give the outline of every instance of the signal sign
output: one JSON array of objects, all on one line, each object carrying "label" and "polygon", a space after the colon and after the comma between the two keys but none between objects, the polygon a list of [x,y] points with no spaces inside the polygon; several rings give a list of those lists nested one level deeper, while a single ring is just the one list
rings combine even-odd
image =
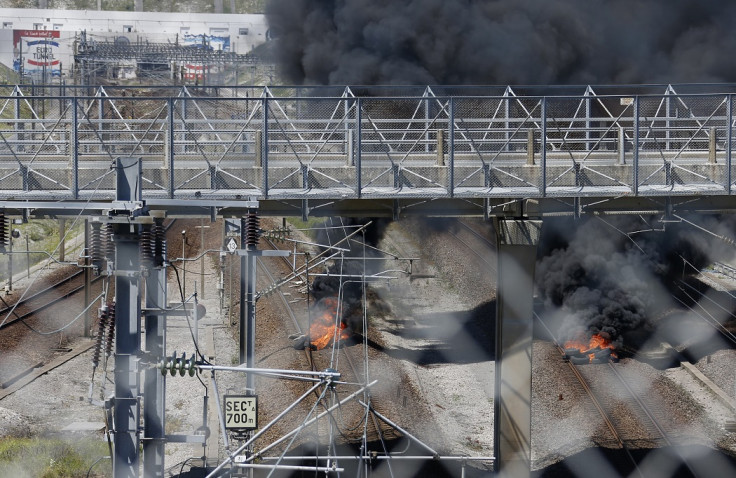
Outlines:
[{"label": "signal sign", "polygon": [[230,238],[229,242],[228,242],[226,247],[230,254],[234,254],[238,247],[238,245],[234,238]]},{"label": "signal sign", "polygon": [[253,395],[225,395],[223,407],[224,409],[225,430],[257,429],[257,396]]},{"label": "signal sign", "polygon": [[239,238],[241,233],[240,229],[240,220],[229,219],[225,219],[225,233],[226,237],[232,237]]}]

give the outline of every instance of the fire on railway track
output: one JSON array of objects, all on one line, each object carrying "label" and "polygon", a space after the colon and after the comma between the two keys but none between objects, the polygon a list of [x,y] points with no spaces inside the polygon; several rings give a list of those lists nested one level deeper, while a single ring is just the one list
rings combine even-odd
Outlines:
[{"label": "fire on railway track", "polygon": [[308,334],[294,334],[291,336],[293,348],[302,349],[308,347],[314,350],[321,350],[333,343],[336,344],[343,340],[349,339],[352,335],[352,331],[341,318],[344,307],[336,297],[325,297],[318,302],[314,308],[315,318],[311,321]]},{"label": "fire on railway track", "polygon": [[609,339],[602,334],[593,334],[588,340],[584,336],[580,336],[572,340],[567,341],[564,345],[564,359],[569,361],[577,365],[591,363],[607,363],[611,361],[618,362],[618,357],[615,351],[615,347]]}]

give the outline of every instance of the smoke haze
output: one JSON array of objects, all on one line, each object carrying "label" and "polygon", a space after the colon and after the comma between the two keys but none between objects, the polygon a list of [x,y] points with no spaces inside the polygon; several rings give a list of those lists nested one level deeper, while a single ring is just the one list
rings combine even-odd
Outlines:
[{"label": "smoke haze", "polygon": [[266,11],[272,34],[276,37],[277,56],[285,79],[294,84],[420,84],[425,85],[496,84],[558,84],[665,83],[735,81],[736,64],[730,60],[730,53],[736,49],[736,4],[719,0],[553,0],[269,0]]},{"label": "smoke haze", "polygon": [[[730,259],[733,254],[733,247],[714,236],[697,230],[686,223],[662,223],[656,218],[643,219],[636,216],[619,216],[602,219],[595,217],[576,221],[565,219],[546,219],[536,273],[536,284],[548,310],[556,310],[561,317],[559,339],[565,341],[573,338],[578,334],[605,333],[619,346],[622,339],[621,334],[648,325],[649,321],[670,308],[681,305],[671,297],[681,280],[713,261]],[[698,217],[691,221],[717,234],[733,238],[734,228],[730,218]]]}]

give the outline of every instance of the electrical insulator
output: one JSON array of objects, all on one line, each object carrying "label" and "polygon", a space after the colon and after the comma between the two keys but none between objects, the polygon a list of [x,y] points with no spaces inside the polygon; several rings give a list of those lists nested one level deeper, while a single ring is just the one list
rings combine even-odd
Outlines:
[{"label": "electrical insulator", "polygon": [[256,212],[248,212],[245,219],[245,241],[248,246],[255,248],[258,242],[260,234],[259,225],[259,218]]},{"label": "electrical insulator", "polygon": [[178,372],[181,377],[187,374],[192,378],[196,373],[196,355],[192,354],[187,360],[186,353],[182,353],[181,357],[177,357],[177,352],[175,351],[170,357],[166,357],[160,360],[157,365],[164,377],[168,372],[171,376],[175,376]]},{"label": "electrical insulator", "polygon": [[139,247],[140,261],[140,265],[148,269],[153,268],[154,260],[152,234],[150,230],[143,230],[140,234]]},{"label": "electrical insulator", "polygon": [[157,220],[152,229],[154,246],[153,244],[154,266],[157,267],[162,267],[164,263],[165,253],[165,230],[162,224]]},{"label": "electrical insulator", "polygon": [[90,262],[93,267],[95,275],[98,275],[102,266],[103,257],[102,250],[101,227],[100,223],[92,223],[91,228],[89,248],[89,254]]},{"label": "electrical insulator", "polygon": [[180,376],[184,376],[186,372],[185,368],[186,368],[187,363],[186,358],[186,353],[183,353],[181,357],[177,362],[177,367],[179,371]]},{"label": "electrical insulator", "polygon": [[114,232],[112,224],[108,223],[106,226],[105,235],[105,256],[108,263],[113,264],[115,259],[115,246],[113,238]]},{"label": "electrical insulator", "polygon": [[105,350],[106,358],[110,356],[112,352],[113,343],[115,327],[115,306],[113,302],[107,305],[108,310],[107,315],[107,330],[105,338]]},{"label": "electrical insulator", "polygon": [[98,367],[100,361],[102,350],[102,345],[104,337],[105,331],[105,327],[107,320],[108,310],[106,305],[103,305],[99,310],[99,316],[97,336],[96,336],[92,362],[93,362],[93,367]]},{"label": "electrical insulator", "polygon": [[6,218],[5,211],[0,209],[0,252],[5,252],[6,248],[9,243],[8,240],[8,233],[9,229]]}]

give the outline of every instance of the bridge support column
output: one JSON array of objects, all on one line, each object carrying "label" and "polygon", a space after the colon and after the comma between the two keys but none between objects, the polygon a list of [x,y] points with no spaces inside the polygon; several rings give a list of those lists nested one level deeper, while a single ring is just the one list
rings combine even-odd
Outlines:
[{"label": "bridge support column", "polygon": [[510,219],[496,221],[498,261],[495,367],[494,434],[494,453],[496,460],[496,469],[501,477],[529,477],[531,473],[531,389],[532,353],[533,286],[537,247],[541,230],[542,220]]}]

